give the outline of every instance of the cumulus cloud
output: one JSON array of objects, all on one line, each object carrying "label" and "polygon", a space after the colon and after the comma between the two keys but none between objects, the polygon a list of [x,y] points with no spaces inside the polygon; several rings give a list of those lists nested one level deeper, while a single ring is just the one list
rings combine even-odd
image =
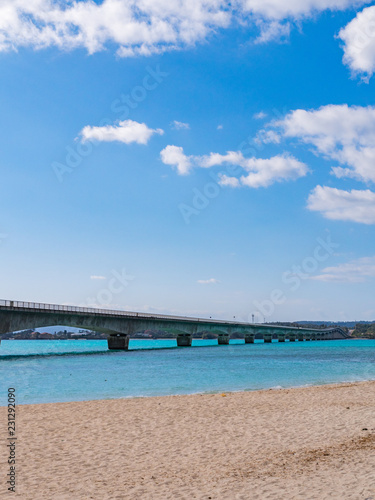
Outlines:
[{"label": "cumulus cloud", "polygon": [[241,177],[240,180],[242,185],[254,188],[263,187],[267,187],[277,182],[291,180],[295,180],[306,175],[309,170],[306,164],[302,163],[292,156],[288,155],[278,155],[268,159],[251,158],[247,160],[244,168],[250,172],[246,175]]},{"label": "cumulus cloud", "polygon": [[297,139],[306,144],[312,145],[317,153],[328,159],[337,161],[340,165],[332,168],[332,173],[337,177],[352,177],[358,180],[375,182],[375,107],[371,106],[366,107],[342,105],[328,105],[315,110],[307,110],[299,109],[291,112],[282,120],[273,123],[284,137]]},{"label": "cumulus cloud", "polygon": [[256,38],[254,43],[257,44],[267,43],[273,41],[281,41],[289,38],[291,28],[291,24],[288,22],[282,23],[278,21],[267,21],[261,20],[256,23],[260,31],[260,35]]},{"label": "cumulus cloud", "polygon": [[102,142],[113,142],[115,141],[129,144],[134,142],[140,144],[147,144],[152,135],[156,134],[163,135],[164,131],[161,129],[150,129],[145,123],[141,123],[131,120],[124,120],[115,125],[108,125],[100,127],[92,126],[85,126],[80,133],[80,137],[83,142],[94,140]]},{"label": "cumulus cloud", "polygon": [[265,119],[268,115],[265,112],[261,111],[253,115],[253,118],[259,120]]},{"label": "cumulus cloud", "polygon": [[355,18],[344,27],[339,33],[338,38],[344,42],[344,53],[343,60],[344,64],[348,65],[351,70],[354,74],[361,74],[364,80],[368,81],[375,71],[375,6],[371,6],[358,13]]},{"label": "cumulus cloud", "polygon": [[267,144],[273,143],[274,144],[278,144],[281,142],[281,138],[279,134],[278,134],[273,130],[260,130],[257,134],[255,141],[260,144],[260,143]]},{"label": "cumulus cloud", "polygon": [[189,157],[184,154],[182,147],[178,147],[173,145],[169,145],[162,150],[160,154],[162,162],[167,165],[170,165],[176,168],[178,173],[181,175],[187,175],[190,171],[192,167],[192,163]]},{"label": "cumulus cloud", "polygon": [[[231,176],[222,175],[220,179],[220,184],[226,186],[234,187],[245,186],[254,188],[267,187],[277,182],[289,180],[295,180],[306,175],[308,171],[307,165],[299,161],[289,154],[279,155],[266,159],[251,157],[253,158],[245,158],[241,152],[228,151],[225,155],[214,153],[196,158],[198,165],[204,168],[225,165],[240,167],[244,173],[239,178]],[[234,173],[235,169],[229,169]]]},{"label": "cumulus cloud", "polygon": [[328,267],[324,268],[320,274],[309,278],[313,280],[327,282],[345,282],[354,283],[363,282],[375,277],[375,255],[370,257],[365,257],[349,261],[350,262],[339,264],[338,266]]},{"label": "cumulus cloud", "polygon": [[63,0],[2,0],[0,4],[0,51],[15,50],[21,47],[30,47],[38,49],[54,46],[64,50],[84,48],[91,54],[103,50],[111,44],[117,47],[117,54],[122,57],[156,54],[192,45],[207,38],[210,33],[237,23],[246,24],[258,24],[261,32],[258,41],[265,41],[286,35],[289,28],[288,20],[299,20],[325,10],[343,10],[353,6],[366,4],[369,0],[277,0],[238,0],[232,3],[222,0],[104,0],[100,1],[84,0],[77,1]]},{"label": "cumulus cloud", "polygon": [[197,280],[197,283],[202,284],[216,284],[220,283],[220,281],[216,279],[212,278],[211,279],[203,280]]},{"label": "cumulus cloud", "polygon": [[309,194],[307,206],[309,210],[321,212],[325,218],[335,220],[350,221],[367,224],[375,224],[375,193],[369,190],[355,190],[347,191],[319,185]]},{"label": "cumulus cloud", "polygon": [[172,127],[177,130],[181,130],[185,129],[186,130],[190,129],[190,125],[187,123],[181,122],[174,120],[172,123]]},{"label": "cumulus cloud", "polygon": [[195,161],[197,165],[203,168],[209,168],[215,166],[220,166],[226,163],[233,165],[237,165],[242,166],[246,161],[246,160],[241,152],[228,151],[226,154],[214,153],[210,153],[206,155],[192,157]]},{"label": "cumulus cloud", "polygon": [[[225,154],[215,153],[199,156],[190,155],[190,156],[185,155],[182,147],[172,146],[167,146],[161,153],[161,158],[164,163],[175,167],[180,175],[185,175],[189,173],[193,167],[204,168],[208,168],[226,165],[228,166],[228,171],[234,175],[228,176],[225,174],[219,174],[219,183],[224,186],[234,187],[245,186],[254,188],[267,187],[274,183],[289,180],[295,180],[306,175],[309,170],[306,164],[302,163],[292,156],[287,154],[279,155],[267,159],[255,158],[245,158],[241,152],[229,151]],[[234,177],[235,174],[240,175],[240,177]]]},{"label": "cumulus cloud", "polygon": [[219,174],[219,185],[224,186],[225,186],[234,188],[242,186],[238,178],[234,177],[231,177],[224,174]]},{"label": "cumulus cloud", "polygon": [[291,0],[287,1],[283,0],[243,0],[242,3],[244,11],[248,11],[255,15],[260,16],[266,19],[275,20],[280,20],[289,18],[298,19],[305,17],[324,10],[344,10],[352,7],[368,3],[372,0],[361,0],[357,1],[353,0]]}]

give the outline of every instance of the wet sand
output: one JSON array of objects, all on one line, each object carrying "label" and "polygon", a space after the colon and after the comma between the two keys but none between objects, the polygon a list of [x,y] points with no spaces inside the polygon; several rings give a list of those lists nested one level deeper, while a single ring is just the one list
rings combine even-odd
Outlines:
[{"label": "wet sand", "polygon": [[8,493],[5,483],[8,470],[6,442],[6,408],[0,408],[0,419],[2,431],[0,498],[17,498],[37,500],[125,499],[160,500],[192,499],[233,500],[351,499],[356,500],[375,500],[375,382],[316,387],[207,395],[196,395],[17,406],[17,493]]}]

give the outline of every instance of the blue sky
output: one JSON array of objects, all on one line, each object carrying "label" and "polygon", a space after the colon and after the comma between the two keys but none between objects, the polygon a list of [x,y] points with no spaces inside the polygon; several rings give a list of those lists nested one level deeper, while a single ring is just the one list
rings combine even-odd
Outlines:
[{"label": "blue sky", "polygon": [[[109,18],[116,12],[117,24],[99,25],[92,6],[72,28],[73,9],[89,7],[86,1],[70,4],[40,1],[38,9],[21,0],[19,9],[27,14],[34,29],[18,18],[0,22],[0,123],[1,213],[0,218],[1,298],[201,316],[264,320],[370,320],[375,318],[373,295],[375,264],[373,227],[375,223],[375,100],[374,95],[375,43],[373,2],[340,0],[317,2],[243,1],[233,13],[225,2],[163,2],[143,2],[143,15],[152,19],[146,29],[140,24],[133,34],[133,24],[143,22],[130,0],[95,2]],[[51,5],[62,11],[57,23]]]}]

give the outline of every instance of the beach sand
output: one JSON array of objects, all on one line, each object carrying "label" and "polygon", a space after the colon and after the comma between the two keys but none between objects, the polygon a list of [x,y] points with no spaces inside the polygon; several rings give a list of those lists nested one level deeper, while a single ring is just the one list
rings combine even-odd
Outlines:
[{"label": "beach sand", "polygon": [[210,499],[214,500],[299,499],[368,499],[375,500],[375,382],[291,389],[205,395],[178,396],[17,406],[17,493],[8,493],[5,484],[8,468],[6,464],[6,408],[0,408],[0,419],[2,431],[0,498],[20,498],[24,500],[139,499],[145,500]]}]

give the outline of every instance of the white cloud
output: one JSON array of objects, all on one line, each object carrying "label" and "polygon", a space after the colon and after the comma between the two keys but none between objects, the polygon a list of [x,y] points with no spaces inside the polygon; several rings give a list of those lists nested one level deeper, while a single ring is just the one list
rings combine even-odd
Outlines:
[{"label": "white cloud", "polygon": [[0,51],[16,50],[22,47],[30,47],[37,49],[55,46],[62,50],[85,48],[90,54],[104,50],[110,43],[117,47],[117,54],[122,57],[156,54],[192,45],[207,38],[214,31],[232,26],[236,23],[247,24],[259,24],[261,32],[258,41],[265,41],[287,35],[288,20],[296,21],[328,9],[335,10],[344,10],[351,7],[366,4],[369,0],[256,0],[238,0],[232,3],[224,0],[103,0],[99,3],[91,0],[72,1],[68,0],[2,0],[0,4]]},{"label": "white cloud", "polygon": [[375,278],[375,256],[371,257],[365,257],[353,260],[336,266],[323,268],[321,274],[311,277],[310,279],[318,281],[329,282],[347,282],[351,283],[367,281],[368,278]]},{"label": "white cloud", "polygon": [[275,183],[290,180],[295,180],[306,175],[309,170],[307,165],[288,155],[280,155],[267,159],[262,159],[252,158],[247,161],[245,169],[250,172],[245,176],[242,176],[240,180],[242,185],[254,188],[263,187],[267,187]]},{"label": "white cloud", "polygon": [[234,177],[230,177],[224,174],[219,174],[219,185],[224,186],[232,187],[233,188],[239,187],[242,185],[241,184],[238,178]]},{"label": "white cloud", "polygon": [[222,130],[223,129],[223,125],[219,124],[217,127],[217,130]]},{"label": "white cloud", "polygon": [[346,25],[347,26],[340,30],[338,37],[344,42],[344,54],[343,61],[351,69],[354,74],[362,74],[364,80],[368,81],[375,71],[375,6],[371,6],[358,13],[354,19]]},{"label": "white cloud", "polygon": [[174,120],[172,123],[172,127],[177,130],[181,130],[183,129],[187,130],[190,129],[190,125],[187,123],[185,123]]},{"label": "white cloud", "polygon": [[83,142],[93,140],[104,142],[111,142],[116,141],[128,144],[135,142],[139,144],[147,144],[152,135],[156,134],[163,135],[164,131],[161,129],[150,129],[145,123],[141,123],[131,120],[124,120],[126,121],[121,121],[116,125],[108,125],[100,127],[92,126],[85,126],[80,133],[80,137]]},{"label": "white cloud", "polygon": [[211,153],[203,156],[185,155],[182,147],[172,146],[167,146],[161,153],[161,158],[164,163],[170,165],[175,166],[180,175],[185,175],[189,173],[193,167],[204,168],[208,168],[225,165],[228,165],[228,172],[239,175],[242,174],[239,178],[222,174],[220,176],[220,185],[234,187],[245,186],[254,188],[263,187],[267,187],[274,183],[289,180],[295,180],[306,175],[309,171],[307,165],[288,154],[278,155],[268,159],[254,158],[245,158],[241,152],[229,151],[223,155],[219,153]]},{"label": "white cloud", "polygon": [[286,138],[296,138],[306,144],[314,145],[316,151],[328,159],[337,161],[340,166],[332,168],[332,173],[338,177],[351,177],[364,181],[375,181],[375,107],[369,106],[365,107],[342,105],[328,105],[315,110],[296,110],[290,113],[282,120],[272,124],[280,129]]},{"label": "white cloud", "polygon": [[265,112],[261,111],[253,115],[253,118],[259,120],[265,119],[268,115]]},{"label": "white cloud", "polygon": [[89,277],[91,278],[89,279],[94,280],[104,280],[107,278],[104,276],[93,275]]},{"label": "white cloud", "polygon": [[104,0],[99,3],[88,0],[73,2],[66,0],[2,0],[0,10],[0,50],[16,49],[25,46],[30,46],[37,49],[52,46],[67,50],[83,47],[90,53],[103,50],[108,44],[113,43],[118,47],[117,53],[121,56],[148,55],[183,46],[187,46],[205,38],[212,29],[229,26],[231,14],[224,6],[226,2],[214,0],[182,0],[178,1],[156,0]]},{"label": "white cloud", "polygon": [[246,161],[241,152],[228,151],[225,155],[218,153],[211,153],[207,155],[191,157],[196,161],[197,165],[203,168],[209,168],[215,166],[219,166],[225,163],[242,166]]},{"label": "white cloud", "polygon": [[178,147],[173,145],[169,145],[161,151],[160,155],[163,163],[169,165],[176,167],[177,171],[178,171],[179,175],[187,175],[192,167],[192,163],[189,157],[184,154],[182,147]]},{"label": "white cloud", "polygon": [[261,20],[256,23],[260,31],[260,35],[256,38],[254,43],[257,44],[267,43],[273,41],[280,41],[289,38],[291,28],[291,24],[289,22],[283,23],[276,21],[267,21]]},{"label": "white cloud", "polygon": [[355,190],[347,191],[325,186],[318,186],[309,194],[307,206],[309,210],[317,211],[323,214],[327,219],[357,222],[367,224],[375,224],[375,193],[369,190]]},{"label": "white cloud", "polygon": [[271,144],[269,143],[278,144],[281,142],[281,138],[279,134],[278,134],[273,130],[260,130],[257,135],[255,139],[256,143]]},{"label": "white cloud", "polygon": [[372,0],[360,0],[358,1],[352,0],[274,0],[242,0],[243,9],[263,18],[273,20],[279,20],[291,18],[296,19],[300,19],[325,10],[344,10],[348,8],[368,3]]},{"label": "white cloud", "polygon": [[216,279],[212,278],[211,279],[203,280],[197,280],[197,283],[202,284],[216,284],[220,283],[220,281]]},{"label": "white cloud", "polygon": [[205,168],[216,166],[220,166],[224,164],[237,166],[242,168],[246,173],[239,178],[222,175],[220,181],[221,185],[236,187],[240,185],[254,188],[267,187],[276,182],[280,182],[286,180],[294,180],[307,174],[308,168],[304,163],[300,162],[292,156],[285,154],[272,157],[268,159],[254,158],[245,158],[241,152],[228,151],[225,155],[214,153],[196,158],[198,165]]}]

